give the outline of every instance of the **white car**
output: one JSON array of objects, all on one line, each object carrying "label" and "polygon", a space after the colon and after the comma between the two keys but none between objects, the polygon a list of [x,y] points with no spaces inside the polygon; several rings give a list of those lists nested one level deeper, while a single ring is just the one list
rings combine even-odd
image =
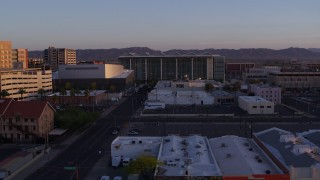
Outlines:
[{"label": "white car", "polygon": [[100,180],[110,180],[110,177],[108,176],[101,176]]},{"label": "white car", "polygon": [[116,176],[112,179],[115,180],[122,180],[122,177],[120,176]]},{"label": "white car", "polygon": [[138,135],[139,133],[139,132],[132,130],[133,131],[129,131],[128,134],[129,135]]},{"label": "white car", "polygon": [[116,135],[120,132],[119,131],[115,129],[115,130],[112,131],[112,135]]}]

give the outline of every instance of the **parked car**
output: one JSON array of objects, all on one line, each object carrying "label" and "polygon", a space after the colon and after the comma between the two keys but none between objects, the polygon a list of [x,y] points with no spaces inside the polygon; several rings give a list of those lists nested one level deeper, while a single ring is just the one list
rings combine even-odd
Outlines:
[{"label": "parked car", "polygon": [[103,175],[105,176],[101,176],[100,180],[110,180],[110,177],[108,176]]},{"label": "parked car", "polygon": [[112,131],[112,135],[116,135],[120,132],[119,131],[115,129]]},{"label": "parked car", "polygon": [[115,180],[122,180],[122,177],[120,176],[116,176],[112,179]]},{"label": "parked car", "polygon": [[128,135],[138,135],[139,133],[139,132],[132,130],[128,132]]}]

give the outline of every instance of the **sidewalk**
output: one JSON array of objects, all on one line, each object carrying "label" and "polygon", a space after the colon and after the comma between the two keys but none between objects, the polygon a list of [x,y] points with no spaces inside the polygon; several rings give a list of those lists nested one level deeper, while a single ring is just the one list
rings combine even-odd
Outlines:
[{"label": "sidewalk", "polygon": [[[38,157],[36,157],[29,163],[31,164],[26,164],[25,166],[13,173],[7,178],[5,179],[9,180],[13,180],[11,179],[18,180],[22,180],[24,179],[35,172],[43,166],[48,162],[57,156],[65,150],[68,146],[74,142],[86,132],[87,131],[83,131],[81,132],[76,132],[66,139],[59,144],[56,144],[52,145],[51,150],[42,154],[38,155]],[[112,105],[105,111],[101,114],[99,118],[102,118],[106,116],[121,104],[126,100],[126,98],[122,98],[121,100]]]}]

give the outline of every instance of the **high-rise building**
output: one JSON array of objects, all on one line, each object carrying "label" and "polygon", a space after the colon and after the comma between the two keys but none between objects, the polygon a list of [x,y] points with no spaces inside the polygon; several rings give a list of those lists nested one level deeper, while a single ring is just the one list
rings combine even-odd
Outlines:
[{"label": "high-rise building", "polygon": [[20,48],[16,49],[12,49],[12,59],[13,67],[16,68],[28,68],[28,50],[23,48]]},{"label": "high-rise building", "polygon": [[11,41],[0,41],[0,68],[12,68],[12,45]]},{"label": "high-rise building", "polygon": [[44,63],[50,66],[50,67],[52,71],[57,71],[59,66],[60,65],[65,64],[69,65],[72,64],[76,64],[76,51],[75,49],[59,48],[49,47],[49,48],[44,50]]},{"label": "high-rise building", "polygon": [[213,80],[224,82],[225,78],[225,57],[218,55],[202,54],[198,55],[193,53],[190,53],[183,55],[177,53],[173,55],[160,54],[158,55],[137,55],[131,53],[130,55],[124,56],[120,56],[119,59],[120,62],[124,67],[126,69],[134,70],[135,72],[136,79],[141,81],[158,80],[170,80],[187,79],[194,80],[196,79]]}]

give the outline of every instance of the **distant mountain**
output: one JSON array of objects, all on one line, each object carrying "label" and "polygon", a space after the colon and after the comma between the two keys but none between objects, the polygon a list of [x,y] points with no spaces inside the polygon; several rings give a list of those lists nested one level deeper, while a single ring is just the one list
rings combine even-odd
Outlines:
[{"label": "distant mountain", "polygon": [[[174,49],[163,52],[145,47],[132,47],[128,48],[116,49],[117,48],[109,49],[77,49],[77,60],[105,60],[116,59],[122,55],[128,55],[129,53],[142,54],[162,54],[160,53],[169,54],[176,54],[174,53],[185,54],[189,53],[202,54],[207,53],[214,54],[218,54],[226,57],[226,60],[237,60],[241,59],[250,60],[272,60],[281,59],[286,60],[290,59],[309,60],[320,60],[320,49],[312,48],[314,49],[294,48],[290,48],[278,50],[268,49],[263,48],[253,49],[241,49],[237,50],[233,49],[201,49],[203,50],[195,49],[188,50]],[[43,57],[43,51],[29,51],[29,57],[34,58]]]},{"label": "distant mountain", "polygon": [[310,48],[307,50],[311,50],[309,51],[320,53],[320,48]]}]

